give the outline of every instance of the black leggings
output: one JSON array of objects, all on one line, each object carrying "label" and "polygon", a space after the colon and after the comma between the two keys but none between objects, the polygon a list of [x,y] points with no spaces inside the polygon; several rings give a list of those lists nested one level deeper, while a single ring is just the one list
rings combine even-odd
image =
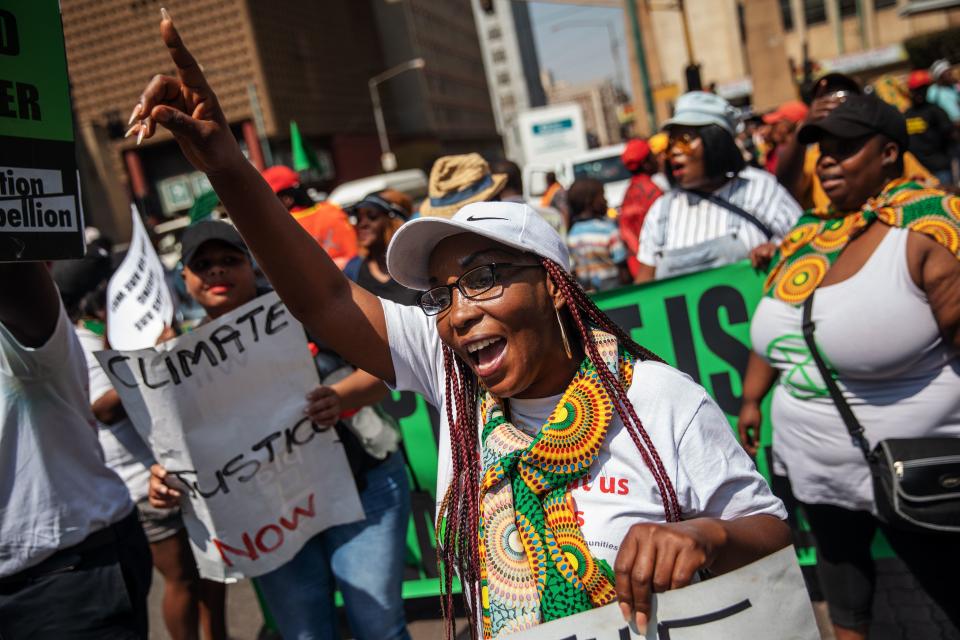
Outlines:
[{"label": "black leggings", "polygon": [[804,510],[817,543],[817,564],[822,588],[829,606],[832,621],[839,626],[853,630],[870,624],[876,580],[876,573],[870,547],[878,528],[882,531],[893,549],[931,599],[939,605],[956,629],[960,632],[960,594],[957,586],[960,581],[960,535],[932,532],[907,532],[891,528],[866,511],[854,511],[830,505],[805,505]]}]

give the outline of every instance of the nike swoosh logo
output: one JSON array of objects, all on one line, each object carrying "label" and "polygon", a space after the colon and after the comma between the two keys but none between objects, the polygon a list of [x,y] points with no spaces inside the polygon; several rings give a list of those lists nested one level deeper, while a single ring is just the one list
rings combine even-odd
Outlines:
[{"label": "nike swoosh logo", "polygon": [[497,217],[478,217],[471,215],[465,220],[470,221],[475,221],[496,220],[508,220],[507,218]]}]

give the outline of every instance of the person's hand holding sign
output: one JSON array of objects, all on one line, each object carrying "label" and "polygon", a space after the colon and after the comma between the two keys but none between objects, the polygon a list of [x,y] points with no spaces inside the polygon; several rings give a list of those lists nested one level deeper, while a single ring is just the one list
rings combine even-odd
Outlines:
[{"label": "person's hand holding sign", "polygon": [[161,36],[176,66],[177,77],[155,75],[143,92],[130,117],[131,128],[126,135],[137,133],[138,142],[154,135],[157,122],[168,129],[173,135],[186,157],[195,168],[208,174],[214,174],[246,160],[230,130],[225,116],[199,65],[183,43],[167,10],[161,9]]},{"label": "person's hand holding sign", "polygon": [[329,386],[319,385],[307,394],[307,405],[304,412],[314,424],[324,427],[331,427],[340,419],[342,410],[341,399],[336,390]]},{"label": "person's hand holding sign", "polygon": [[161,464],[153,464],[150,468],[150,476],[148,492],[148,499],[152,507],[163,509],[169,509],[177,507],[182,496],[182,492],[170,485],[173,478]]},{"label": "person's hand holding sign", "polygon": [[666,524],[638,524],[631,527],[621,544],[614,566],[615,574],[615,586],[621,611],[627,621],[635,621],[639,630],[644,631],[650,614],[652,593],[660,593],[689,585],[699,570],[709,568],[715,559],[717,549],[725,544],[727,534],[719,521],[705,518],[683,522]]}]

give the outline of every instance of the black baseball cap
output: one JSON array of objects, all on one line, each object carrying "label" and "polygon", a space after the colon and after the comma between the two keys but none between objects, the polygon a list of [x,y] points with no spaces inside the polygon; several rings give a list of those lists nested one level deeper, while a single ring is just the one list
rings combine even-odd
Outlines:
[{"label": "black baseball cap", "polygon": [[902,153],[907,150],[909,141],[905,119],[896,108],[873,95],[853,95],[848,98],[823,119],[818,122],[805,125],[798,131],[798,140],[804,144],[816,143],[827,136],[851,139],[874,134],[883,134],[898,144]]},{"label": "black baseball cap", "polygon": [[361,201],[347,208],[352,215],[356,215],[356,211],[360,209],[370,209],[377,210],[387,215],[392,218],[398,217],[406,221],[409,216],[406,210],[400,206],[382,197],[379,192],[366,195]]},{"label": "black baseball cap", "polygon": [[199,248],[204,244],[211,241],[218,241],[231,246],[249,255],[249,250],[235,227],[228,223],[216,220],[204,220],[191,225],[184,231],[181,240],[181,246],[182,264],[188,265]]},{"label": "black baseball cap", "polygon": [[841,91],[857,95],[862,94],[862,89],[859,83],[853,78],[844,74],[836,72],[831,72],[823,75],[816,80],[813,85],[812,94],[815,97]]}]

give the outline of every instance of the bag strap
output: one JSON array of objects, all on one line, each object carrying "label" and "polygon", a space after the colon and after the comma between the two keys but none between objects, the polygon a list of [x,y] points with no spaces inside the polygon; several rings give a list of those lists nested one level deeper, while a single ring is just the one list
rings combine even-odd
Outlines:
[{"label": "bag strap", "polygon": [[774,235],[773,231],[768,225],[758,218],[737,205],[712,193],[691,190],[680,188],[681,191],[696,195],[707,200],[716,205],[726,209],[731,212],[747,220],[757,227],[764,235],[768,241],[772,239]]},{"label": "bag strap", "polygon": [[870,446],[864,434],[864,429],[856,417],[843,395],[836,382],[832,372],[827,365],[818,349],[814,338],[815,324],[812,319],[812,312],[814,293],[805,299],[803,306],[802,327],[803,336],[821,376],[840,415],[853,441],[861,451],[869,463],[870,457]]}]

